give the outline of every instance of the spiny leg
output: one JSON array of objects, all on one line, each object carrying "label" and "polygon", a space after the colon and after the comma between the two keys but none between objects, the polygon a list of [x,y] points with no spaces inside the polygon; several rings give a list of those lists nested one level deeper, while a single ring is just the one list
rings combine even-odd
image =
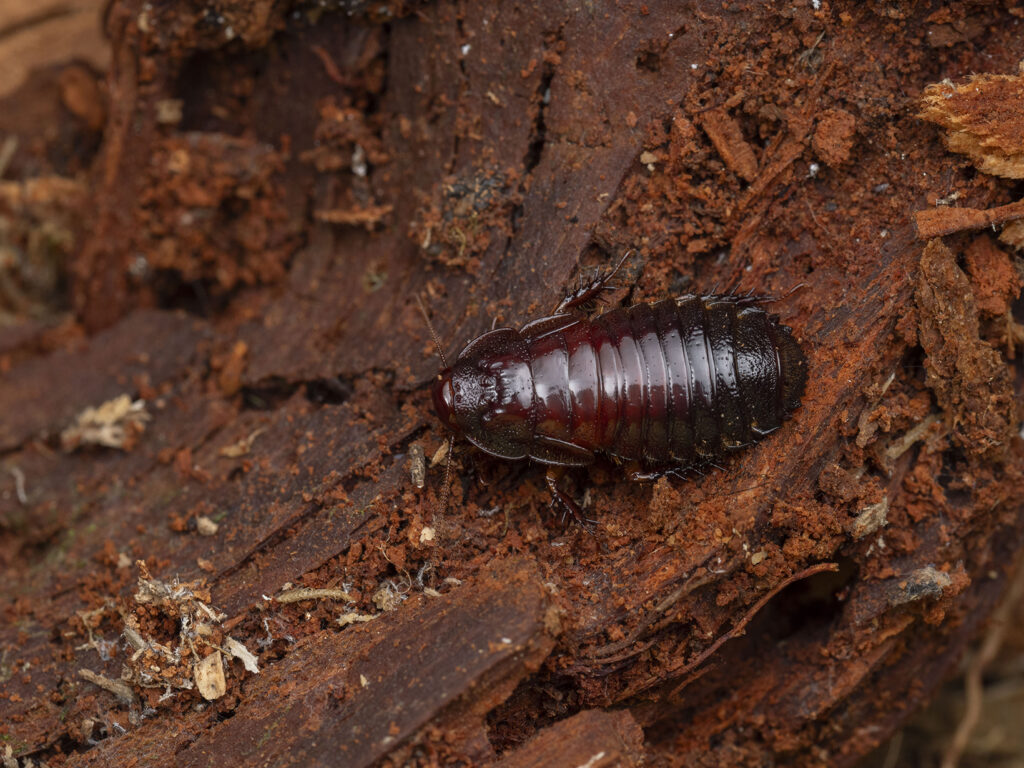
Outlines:
[{"label": "spiny leg", "polygon": [[630,480],[641,482],[655,481],[663,477],[672,477],[685,482],[693,480],[695,476],[706,477],[706,473],[702,470],[707,467],[723,468],[708,459],[703,459],[698,462],[688,464],[657,466],[653,467],[640,465],[636,465],[629,473]]},{"label": "spiny leg", "polygon": [[629,477],[631,481],[638,482],[645,482],[654,481],[664,476],[675,473],[673,470],[655,470],[651,471],[638,469],[630,472]]},{"label": "spiny leg", "polygon": [[563,525],[567,515],[577,524],[592,532],[597,521],[586,517],[576,501],[558,487],[558,482],[565,473],[565,467],[549,466],[545,477],[547,486],[552,497],[550,505],[553,509],[556,505],[561,507]]},{"label": "spiny leg", "polygon": [[581,307],[597,297],[602,291],[611,290],[616,287],[608,284],[625,262],[634,252],[633,249],[625,252],[614,268],[579,286],[563,298],[553,313],[557,315],[573,308]]},{"label": "spiny leg", "polygon": [[770,304],[780,302],[787,299],[800,289],[807,287],[807,283],[798,283],[780,296],[772,294],[755,294],[754,289],[750,289],[743,293],[736,293],[736,284],[720,295],[715,289],[706,298],[730,302],[742,307],[755,306],[761,304]]},{"label": "spiny leg", "polygon": [[664,469],[652,470],[635,470],[630,473],[629,477],[631,481],[640,482],[646,482],[655,481],[663,477],[674,477],[684,481],[692,479],[689,473],[694,473],[703,476],[703,473],[695,466],[681,466]]}]

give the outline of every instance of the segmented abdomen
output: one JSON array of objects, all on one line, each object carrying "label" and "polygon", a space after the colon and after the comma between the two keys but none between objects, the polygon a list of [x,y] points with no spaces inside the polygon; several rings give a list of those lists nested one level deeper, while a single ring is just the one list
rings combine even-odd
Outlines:
[{"label": "segmented abdomen", "polygon": [[537,412],[535,434],[567,442],[590,451],[604,452],[652,467],[689,465],[750,443],[780,426],[785,416],[798,407],[806,378],[805,358],[789,330],[750,301],[734,297],[686,296],[611,311],[590,320],[581,320],[562,330],[527,341]]}]

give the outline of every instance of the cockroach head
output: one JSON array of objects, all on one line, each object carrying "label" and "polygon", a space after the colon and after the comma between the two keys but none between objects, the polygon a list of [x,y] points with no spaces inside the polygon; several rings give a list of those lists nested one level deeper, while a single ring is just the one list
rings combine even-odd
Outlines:
[{"label": "cockroach head", "polygon": [[492,330],[475,339],[461,352],[453,365],[441,372],[433,387],[433,401],[439,420],[458,437],[464,438],[490,455],[508,459],[523,459],[528,453],[528,444],[534,430],[535,415],[533,385],[526,344],[519,332],[509,328]]}]

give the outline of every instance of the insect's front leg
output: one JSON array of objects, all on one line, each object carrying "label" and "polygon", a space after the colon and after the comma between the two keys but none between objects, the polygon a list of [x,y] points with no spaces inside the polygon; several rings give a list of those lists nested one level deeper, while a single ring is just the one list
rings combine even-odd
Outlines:
[{"label": "insect's front leg", "polygon": [[562,510],[562,518],[563,522],[568,515],[575,523],[591,531],[596,524],[596,520],[587,518],[574,499],[558,487],[558,482],[565,473],[565,467],[555,466],[549,466],[546,473],[546,483],[552,496],[551,507],[559,506]]},{"label": "insect's front leg", "polygon": [[557,315],[572,309],[582,307],[598,297],[602,291],[614,289],[618,287],[607,284],[616,275],[625,262],[635,251],[629,249],[621,258],[615,267],[597,276],[587,283],[581,285],[575,290],[566,295],[552,313]]}]

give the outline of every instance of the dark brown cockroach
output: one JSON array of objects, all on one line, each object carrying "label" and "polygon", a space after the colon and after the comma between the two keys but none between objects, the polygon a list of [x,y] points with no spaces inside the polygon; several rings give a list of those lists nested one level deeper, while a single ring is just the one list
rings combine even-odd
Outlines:
[{"label": "dark brown cockroach", "polygon": [[566,297],[552,315],[532,321],[519,329],[497,328],[469,342],[452,366],[445,365],[431,391],[438,418],[455,436],[463,437],[487,454],[508,460],[531,459],[549,466],[547,482],[553,496],[575,519],[582,519],[578,505],[556,485],[563,468],[590,465],[600,453],[632,466],[633,479],[649,479],[709,464],[772,433],[799,406],[806,380],[806,359],[790,330],[758,306],[772,299],[746,294],[685,295],[616,309],[588,318],[576,309],[599,295],[626,257],[613,270]]}]

